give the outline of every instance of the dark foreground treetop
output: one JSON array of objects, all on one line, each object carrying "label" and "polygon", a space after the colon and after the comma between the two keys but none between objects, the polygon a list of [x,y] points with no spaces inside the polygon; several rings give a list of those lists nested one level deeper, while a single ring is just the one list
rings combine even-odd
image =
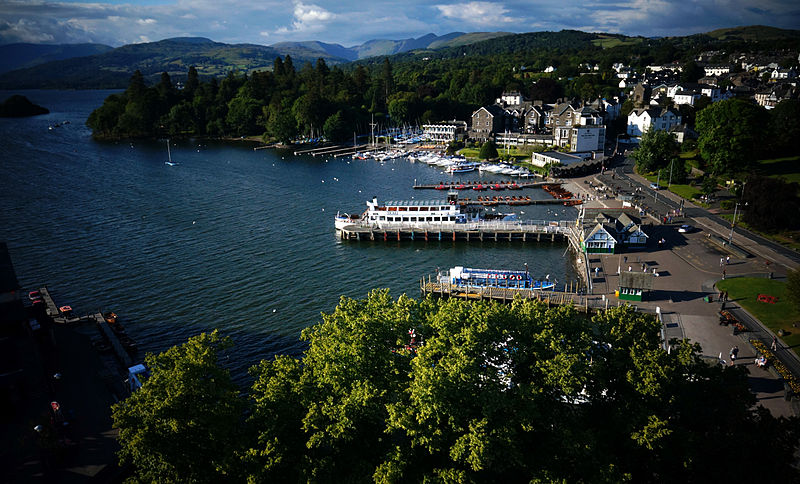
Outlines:
[{"label": "dark foreground treetop", "polygon": [[44,114],[48,114],[49,110],[43,107],[34,104],[24,96],[20,95],[13,95],[0,104],[0,117],[23,117]]}]

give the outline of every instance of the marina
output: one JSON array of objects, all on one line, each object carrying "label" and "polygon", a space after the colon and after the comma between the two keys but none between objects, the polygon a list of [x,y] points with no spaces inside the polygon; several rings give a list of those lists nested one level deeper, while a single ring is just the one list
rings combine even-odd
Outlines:
[{"label": "marina", "polygon": [[439,190],[515,190],[533,188],[540,188],[548,184],[553,184],[553,182],[519,182],[507,180],[501,181],[452,181],[433,183],[435,184],[415,183],[412,187],[416,190],[430,189]]}]

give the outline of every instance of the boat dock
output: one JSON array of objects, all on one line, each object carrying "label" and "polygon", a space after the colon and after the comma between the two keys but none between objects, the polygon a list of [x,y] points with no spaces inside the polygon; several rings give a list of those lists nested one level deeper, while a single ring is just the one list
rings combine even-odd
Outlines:
[{"label": "boat dock", "polygon": [[459,224],[453,223],[429,224],[422,226],[418,224],[399,224],[389,227],[381,227],[374,225],[354,224],[343,227],[340,231],[340,237],[344,240],[374,240],[393,241],[408,240],[431,241],[520,241],[525,242],[566,240],[571,236],[574,225],[574,221],[556,221],[552,222],[538,221],[510,221],[508,222],[484,222]]},{"label": "boat dock", "polygon": [[458,202],[461,206],[468,205],[474,205],[491,206],[506,205],[510,206],[525,205],[554,204],[562,204],[568,206],[575,206],[584,202],[579,199],[531,199],[530,197],[492,196],[493,197],[486,196],[484,197],[479,197],[475,200],[468,198],[459,199]]},{"label": "boat dock", "polygon": [[430,295],[442,298],[456,298],[468,300],[492,300],[504,303],[512,302],[517,297],[524,299],[544,301],[548,304],[563,305],[572,305],[586,312],[591,310],[588,299],[585,295],[570,291],[579,289],[577,283],[565,286],[563,292],[550,290],[505,288],[499,287],[473,286],[464,287],[444,282],[437,282],[434,277],[420,278],[420,290],[423,297]]},{"label": "boat dock", "polygon": [[338,145],[295,151],[293,155],[309,154],[312,156],[327,156],[331,155],[335,157],[351,155],[359,151],[372,151],[380,148],[372,147],[366,144],[354,146],[342,146]]},{"label": "boat dock", "polygon": [[81,323],[87,323],[94,324],[97,329],[97,334],[91,336],[92,343],[97,347],[107,344],[113,352],[115,357],[122,366],[123,371],[133,365],[130,355],[123,344],[122,338],[126,339],[126,344],[136,346],[126,334],[112,330],[101,310],[96,313],[78,317],[70,317],[61,312],[52,297],[46,285],[38,289],[46,308],[46,313],[56,324],[69,325],[77,325]]},{"label": "boat dock", "polygon": [[[557,182],[525,182],[503,181],[491,182],[469,181],[449,181],[447,182],[440,182],[436,184],[414,184],[412,188],[417,189],[456,190],[473,190],[481,187],[490,190],[501,190],[506,189],[511,190],[529,188],[539,188],[548,185],[560,184]],[[491,188],[496,186],[499,188]]]}]

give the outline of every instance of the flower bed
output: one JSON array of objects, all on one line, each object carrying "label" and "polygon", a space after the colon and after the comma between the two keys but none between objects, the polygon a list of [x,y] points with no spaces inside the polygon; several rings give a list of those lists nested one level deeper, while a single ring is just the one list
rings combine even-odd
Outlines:
[{"label": "flower bed", "polygon": [[763,342],[755,339],[751,339],[750,342],[757,352],[765,356],[768,361],[789,386],[794,395],[800,395],[800,383],[788,369]]}]

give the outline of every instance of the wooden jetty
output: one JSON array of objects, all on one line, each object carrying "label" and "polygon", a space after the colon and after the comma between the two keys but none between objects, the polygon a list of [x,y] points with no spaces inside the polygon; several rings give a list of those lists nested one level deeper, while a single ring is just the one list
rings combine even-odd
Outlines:
[{"label": "wooden jetty", "polygon": [[574,222],[568,221],[546,223],[539,221],[518,221],[514,222],[486,222],[459,224],[454,223],[428,224],[421,226],[417,224],[400,224],[382,227],[375,225],[356,224],[343,227],[339,232],[340,236],[343,240],[399,241],[404,240],[431,241],[520,241],[525,242],[566,240],[572,236]]},{"label": "wooden jetty", "polygon": [[567,292],[567,286],[563,292],[558,291],[521,288],[511,288],[472,286],[466,287],[436,281],[429,275],[426,281],[424,277],[420,279],[420,289],[422,296],[431,295],[442,298],[457,298],[467,300],[492,300],[504,303],[510,303],[516,298],[543,301],[550,305],[572,305],[588,313],[592,309],[589,305],[587,297],[576,292]]},{"label": "wooden jetty", "polygon": [[364,144],[363,145],[353,146],[342,146],[338,145],[295,151],[293,155],[308,154],[314,156],[318,156],[332,155],[346,151],[350,152],[350,153],[361,150],[368,147],[368,145]]},{"label": "wooden jetty", "polygon": [[414,184],[412,188],[417,189],[455,190],[472,190],[480,186],[485,188],[489,191],[493,191],[490,187],[494,185],[498,185],[504,189],[512,190],[516,189],[533,188],[538,188],[547,185],[559,184],[559,182],[525,182],[505,181],[487,182],[479,181],[453,181],[441,182],[434,184]]},{"label": "wooden jetty", "polygon": [[552,204],[561,204],[569,206],[575,206],[584,202],[580,199],[532,199],[529,197],[519,197],[501,196],[491,197],[488,196],[484,197],[479,197],[475,200],[468,198],[458,199],[459,205],[474,205],[491,206],[506,205],[510,206],[525,205]]}]

